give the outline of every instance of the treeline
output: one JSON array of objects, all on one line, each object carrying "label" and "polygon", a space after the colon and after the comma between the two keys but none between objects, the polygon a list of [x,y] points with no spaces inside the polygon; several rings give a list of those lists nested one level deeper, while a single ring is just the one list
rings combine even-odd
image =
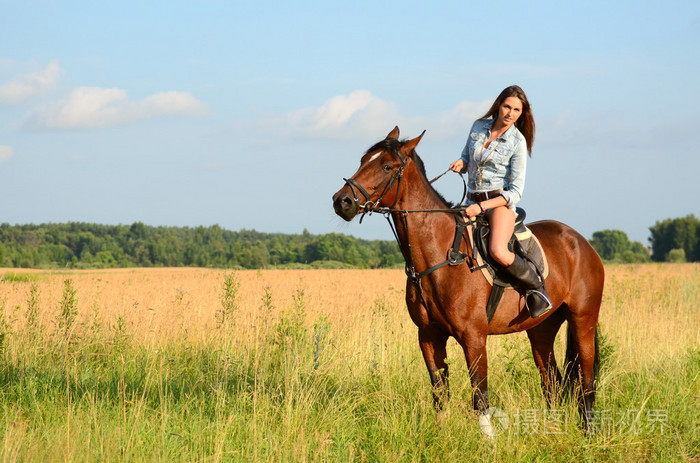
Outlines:
[{"label": "treeline", "polygon": [[[137,222],[131,225],[103,225],[86,223],[11,225],[5,223],[0,226],[0,267],[21,268],[107,268],[130,267],[181,267],[185,266],[252,269],[276,267],[303,268],[383,268],[401,266],[405,263],[395,241],[364,240],[337,233],[314,235],[305,230],[302,234],[261,233],[253,230],[229,231],[216,225],[208,227],[154,227]],[[606,262],[700,262],[700,220],[693,215],[661,221],[650,227],[651,250],[639,242],[632,242],[622,230],[606,230],[595,232],[590,242]]]},{"label": "treeline", "polygon": [[0,267],[27,268],[107,268],[130,267],[180,267],[185,266],[253,269],[275,267],[310,268],[346,267],[367,268],[391,267],[403,264],[403,259],[395,241],[369,241],[335,233],[314,236],[305,230],[302,234],[289,234],[263,233],[251,230],[235,232],[226,230],[218,226],[202,227],[156,227],[137,222],[131,225],[104,225],[81,223],[26,225],[0,224]]},{"label": "treeline", "polygon": [[630,241],[625,232],[618,230],[606,230],[595,232],[589,241],[604,260],[610,262],[621,262],[626,263],[654,261],[659,262],[700,262],[700,220],[693,215],[681,218],[667,219],[663,221],[658,221],[649,229],[651,235],[649,239],[651,245],[649,249],[637,241]]}]

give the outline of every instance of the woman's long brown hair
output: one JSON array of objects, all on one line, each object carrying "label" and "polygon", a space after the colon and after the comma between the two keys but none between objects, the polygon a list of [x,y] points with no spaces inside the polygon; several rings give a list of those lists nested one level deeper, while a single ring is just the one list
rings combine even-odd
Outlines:
[{"label": "woman's long brown hair", "polygon": [[506,88],[501,92],[488,111],[480,120],[492,117],[497,118],[499,109],[507,97],[516,97],[520,99],[522,103],[522,113],[516,122],[515,125],[525,138],[529,155],[531,155],[535,132],[535,124],[530,104],[524,91],[518,85],[513,85]]}]

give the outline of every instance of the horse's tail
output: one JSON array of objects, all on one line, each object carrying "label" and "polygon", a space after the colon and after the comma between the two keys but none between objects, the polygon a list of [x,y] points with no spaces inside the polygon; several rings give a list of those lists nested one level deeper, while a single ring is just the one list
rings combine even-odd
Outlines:
[{"label": "horse's tail", "polygon": [[[574,394],[576,387],[581,387],[580,382],[580,365],[578,359],[579,354],[575,344],[574,335],[570,325],[567,325],[567,338],[564,368],[564,391],[568,394]],[[595,333],[595,338],[594,349],[595,355],[593,367],[593,380],[596,381],[598,377],[600,369],[600,339],[598,326],[596,324]]]}]

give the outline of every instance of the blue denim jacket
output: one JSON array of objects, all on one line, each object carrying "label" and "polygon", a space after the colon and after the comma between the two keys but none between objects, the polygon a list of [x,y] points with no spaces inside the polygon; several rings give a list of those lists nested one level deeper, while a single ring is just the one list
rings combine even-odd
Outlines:
[{"label": "blue denim jacket", "polygon": [[[513,125],[500,137],[494,139],[484,153],[488,158],[483,165],[480,157],[483,144],[488,140],[494,120],[490,118],[485,120],[477,120],[473,125],[461,156],[466,166],[468,175],[468,187],[470,192],[480,192],[503,189],[502,195],[506,199],[508,206],[512,207],[521,199],[524,187],[527,158],[527,144],[525,138],[519,130]],[[482,168],[481,183],[478,182],[479,174],[479,168]]]}]

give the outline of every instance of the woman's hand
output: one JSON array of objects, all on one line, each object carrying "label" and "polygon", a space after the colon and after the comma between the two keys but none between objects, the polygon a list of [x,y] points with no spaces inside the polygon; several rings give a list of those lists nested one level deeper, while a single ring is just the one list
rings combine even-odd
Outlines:
[{"label": "woman's hand", "polygon": [[474,217],[478,215],[484,211],[481,206],[477,203],[469,205],[464,212],[467,217]]},{"label": "woman's hand", "polygon": [[451,163],[449,167],[452,171],[460,173],[463,170],[464,166],[464,162],[461,158]]}]

